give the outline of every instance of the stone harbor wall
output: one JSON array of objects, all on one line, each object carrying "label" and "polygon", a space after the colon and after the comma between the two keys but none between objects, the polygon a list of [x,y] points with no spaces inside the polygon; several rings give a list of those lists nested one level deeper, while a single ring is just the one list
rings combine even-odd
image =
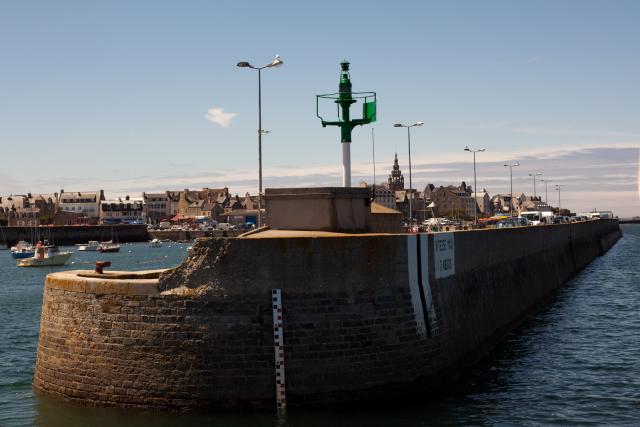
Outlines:
[{"label": "stone harbor wall", "polygon": [[0,245],[12,246],[21,240],[32,242],[36,238],[43,240],[48,240],[59,245],[71,245],[79,243],[85,243],[91,240],[101,241],[116,240],[120,242],[141,242],[149,240],[149,236],[146,225],[121,225],[105,226],[101,225],[91,226],[52,226],[30,227],[2,227],[0,234]]},{"label": "stone harbor wall", "polygon": [[[141,274],[111,273],[100,276],[75,271],[50,274],[46,279],[34,386],[37,390],[68,400],[94,405],[134,406],[166,409],[236,407],[276,407],[276,377],[283,383],[290,406],[386,400],[432,390],[454,379],[516,324],[532,307],[612,246],[621,235],[616,219],[512,229],[466,231],[415,235],[351,235],[315,237],[199,239],[185,262],[173,270]],[[281,289],[285,376],[277,377],[275,369],[272,290]]]}]

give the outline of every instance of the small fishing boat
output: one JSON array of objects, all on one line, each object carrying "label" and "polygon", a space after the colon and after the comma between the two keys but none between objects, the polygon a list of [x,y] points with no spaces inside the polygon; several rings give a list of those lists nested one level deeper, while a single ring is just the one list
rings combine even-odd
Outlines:
[{"label": "small fishing boat", "polygon": [[19,259],[17,263],[17,267],[29,267],[52,266],[57,266],[64,265],[72,255],[72,252],[61,252],[58,247],[54,245],[45,246],[40,243],[35,247],[35,253],[32,257],[28,258]]},{"label": "small fishing boat", "polygon": [[82,244],[78,245],[78,250],[81,251],[98,251],[100,247],[100,243],[97,241],[88,241],[88,243],[86,244]]},{"label": "small fishing boat", "polygon": [[31,244],[25,241],[21,240],[14,246],[10,248],[11,256],[15,259],[21,259],[33,257],[35,253],[35,247]]},{"label": "small fishing boat", "polygon": [[102,253],[113,252],[119,252],[121,246],[117,243],[112,242],[114,241],[109,241],[107,242],[101,242],[98,251]]},{"label": "small fishing boat", "polygon": [[155,238],[149,242],[149,247],[155,248],[162,247],[162,243],[159,239]]}]

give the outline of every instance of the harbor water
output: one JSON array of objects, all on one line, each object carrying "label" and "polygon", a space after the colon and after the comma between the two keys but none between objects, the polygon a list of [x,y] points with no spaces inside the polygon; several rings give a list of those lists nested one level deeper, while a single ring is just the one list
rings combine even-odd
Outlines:
[{"label": "harbor water", "polygon": [[576,277],[531,313],[529,317],[477,365],[454,384],[435,396],[415,396],[404,405],[312,410],[291,410],[284,419],[268,413],[168,414],[143,411],[80,407],[35,394],[31,386],[36,353],[44,277],[47,273],[64,269],[91,269],[96,260],[110,260],[116,270],[139,270],[174,266],[186,257],[188,245],[171,243],[159,248],[151,248],[146,244],[125,244],[119,253],[101,254],[93,252],[75,253],[69,266],[19,269],[7,251],[0,251],[0,426],[224,426],[394,426],[478,425],[640,425],[640,225],[622,226],[624,236],[607,254],[595,260]]}]

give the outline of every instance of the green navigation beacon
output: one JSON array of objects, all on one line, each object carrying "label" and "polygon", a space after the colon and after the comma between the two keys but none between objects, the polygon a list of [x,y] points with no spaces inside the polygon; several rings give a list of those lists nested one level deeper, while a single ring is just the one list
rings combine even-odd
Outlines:
[{"label": "green navigation beacon", "polygon": [[[338,126],[341,130],[341,137],[343,156],[343,187],[351,187],[350,154],[350,144],[352,141],[351,134],[354,127],[371,123],[376,121],[376,92],[352,92],[352,86],[349,71],[349,62],[345,60],[341,64],[340,80],[338,93],[316,95],[316,109],[317,117],[321,119],[322,126]],[[322,99],[333,100],[337,107],[338,121],[325,121],[320,114],[319,106]],[[350,106],[359,100],[362,102],[362,117],[357,119],[351,119],[350,112]]]}]

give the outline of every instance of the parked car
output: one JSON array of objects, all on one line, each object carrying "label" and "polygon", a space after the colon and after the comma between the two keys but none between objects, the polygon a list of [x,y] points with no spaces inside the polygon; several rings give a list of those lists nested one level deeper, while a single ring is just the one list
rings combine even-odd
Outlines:
[{"label": "parked car", "polygon": [[247,223],[240,224],[236,227],[240,230],[251,230],[255,228],[255,224],[247,222]]},{"label": "parked car", "polygon": [[533,225],[531,221],[527,218],[523,217],[515,217],[514,219],[519,225],[520,226],[531,226]]},{"label": "parked car", "polygon": [[510,218],[508,219],[502,220],[500,221],[496,224],[496,228],[510,228],[519,227],[520,223],[514,218]]}]

